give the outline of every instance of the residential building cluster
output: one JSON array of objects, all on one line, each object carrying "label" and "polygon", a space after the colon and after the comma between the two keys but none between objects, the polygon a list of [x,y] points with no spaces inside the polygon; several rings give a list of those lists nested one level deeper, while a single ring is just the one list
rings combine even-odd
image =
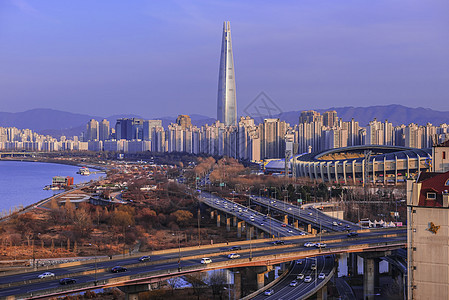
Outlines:
[{"label": "residential building cluster", "polygon": [[365,127],[361,127],[354,119],[345,123],[334,111],[328,111],[322,114],[312,110],[301,112],[297,123],[293,126],[279,119],[270,118],[257,125],[252,117],[240,117],[236,126],[227,126],[219,120],[210,125],[194,126],[189,116],[180,114],[175,122],[164,128],[161,120],[147,120],[136,118],[120,118],[112,128],[107,120],[98,121],[93,119],[87,123],[86,130],[81,136],[68,139],[63,136],[58,140],[50,136],[40,135],[27,129],[7,128],[0,128],[0,150],[54,151],[69,150],[112,151],[131,153],[146,151],[161,152],[184,152],[196,154],[225,155],[243,160],[258,161],[265,159],[282,158],[289,154],[313,152],[356,145],[391,145],[415,148],[430,148],[434,141],[443,141],[449,138],[449,127],[446,123],[434,127],[431,123],[424,126],[414,124],[395,126],[388,121],[380,122],[375,119]]}]

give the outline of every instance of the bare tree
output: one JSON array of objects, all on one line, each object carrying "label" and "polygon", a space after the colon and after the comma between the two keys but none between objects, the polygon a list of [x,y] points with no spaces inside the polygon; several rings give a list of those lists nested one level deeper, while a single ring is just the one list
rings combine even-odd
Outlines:
[{"label": "bare tree", "polygon": [[170,287],[172,291],[172,295],[174,292],[174,288],[175,290],[177,286],[180,281],[180,277],[173,277],[169,279],[168,278],[167,283]]},{"label": "bare tree", "polygon": [[226,273],[221,270],[213,271],[209,279],[209,285],[210,285],[212,289],[213,296],[215,299],[215,295],[219,295],[219,299],[222,299],[222,293],[227,281]]},{"label": "bare tree", "polygon": [[197,272],[187,276],[185,276],[186,280],[191,284],[195,294],[197,295],[197,299],[199,300],[201,291],[206,285],[206,284],[204,281],[205,273]]}]

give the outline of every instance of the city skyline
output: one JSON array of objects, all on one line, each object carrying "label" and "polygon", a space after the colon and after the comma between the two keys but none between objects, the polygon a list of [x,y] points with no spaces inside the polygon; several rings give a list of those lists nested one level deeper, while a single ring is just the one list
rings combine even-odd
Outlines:
[{"label": "city skyline", "polygon": [[4,42],[0,54],[4,69],[0,74],[2,97],[0,111],[16,112],[45,107],[82,113],[105,114],[129,113],[145,111],[147,117],[195,113],[210,116],[214,115],[219,44],[217,32],[223,19],[232,21],[238,47],[234,51],[239,87],[239,116],[244,115],[243,110],[262,91],[266,92],[283,111],[315,109],[337,106],[356,106],[400,104],[412,107],[428,107],[438,110],[449,110],[447,81],[449,77],[449,55],[446,50],[449,44],[445,35],[448,25],[444,12],[448,6],[446,2],[420,3],[379,1],[374,7],[369,2],[323,3],[287,2],[273,6],[265,2],[255,6],[235,2],[195,3],[173,3],[156,4],[139,1],[125,7],[118,2],[111,2],[106,10],[101,3],[76,2],[70,10],[66,2],[34,3],[16,0],[2,3],[3,26],[0,34]]}]

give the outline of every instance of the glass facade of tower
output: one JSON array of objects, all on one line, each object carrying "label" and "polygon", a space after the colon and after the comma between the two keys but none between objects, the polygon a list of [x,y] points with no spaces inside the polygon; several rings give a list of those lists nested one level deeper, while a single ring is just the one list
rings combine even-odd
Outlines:
[{"label": "glass facade of tower", "polygon": [[233,57],[231,37],[230,22],[224,22],[220,62],[219,77],[218,91],[217,108],[217,119],[221,122],[228,126],[231,125],[237,125],[237,116],[236,95],[235,78]]}]

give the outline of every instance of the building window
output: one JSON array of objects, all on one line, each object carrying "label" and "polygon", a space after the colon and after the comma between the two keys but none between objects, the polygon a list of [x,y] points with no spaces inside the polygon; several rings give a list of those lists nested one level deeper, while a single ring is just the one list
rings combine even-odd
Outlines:
[{"label": "building window", "polygon": [[446,153],[444,150],[442,153],[442,158],[443,160],[446,159]]},{"label": "building window", "polygon": [[436,198],[436,193],[434,192],[427,192],[427,200],[435,200]]}]

